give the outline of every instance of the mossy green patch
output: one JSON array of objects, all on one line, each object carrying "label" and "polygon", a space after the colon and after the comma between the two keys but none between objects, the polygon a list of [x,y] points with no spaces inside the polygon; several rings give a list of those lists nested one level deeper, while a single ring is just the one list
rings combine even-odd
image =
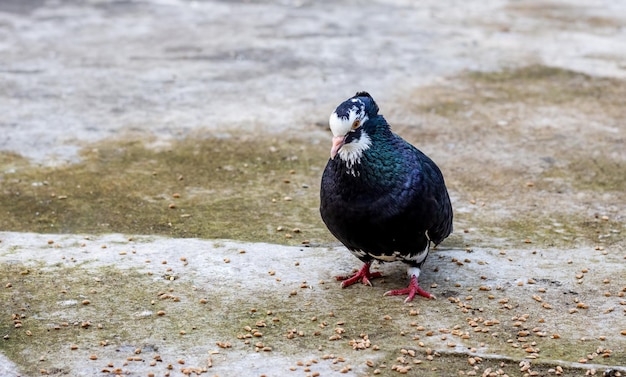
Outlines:
[{"label": "mossy green patch", "polygon": [[243,240],[298,244],[308,239],[331,240],[319,218],[319,181],[326,158],[320,147],[298,140],[275,141],[271,140],[221,139],[210,138],[174,141],[166,150],[151,149],[139,142],[111,142],[90,146],[84,154],[80,163],[54,167],[23,166],[16,169],[9,169],[20,157],[3,154],[0,205],[3,213],[0,226],[4,230],[56,233],[93,233],[116,232],[127,234],[157,234],[182,237],[227,238]]},{"label": "mossy green patch", "polygon": [[[441,167],[455,202],[457,229],[468,227],[500,239],[506,238],[520,242],[529,237],[545,245],[571,245],[598,242],[598,232],[585,226],[598,213],[616,219],[615,203],[624,200],[626,169],[623,160],[623,128],[618,127],[623,117],[623,99],[626,95],[626,85],[622,80],[600,78],[552,67],[536,65],[496,72],[468,72],[449,85],[420,88],[407,104],[399,103],[404,111],[413,112],[426,119],[420,126],[406,125],[397,128],[399,133],[429,154]],[[167,147],[150,147],[151,140],[111,140],[84,147],[80,163],[48,167],[34,166],[14,153],[0,153],[0,229],[52,233],[93,233],[156,234],[177,237],[223,238],[289,244],[336,242],[324,226],[319,216],[319,182],[327,157],[327,140],[310,137],[306,139],[276,139],[246,136],[237,138],[190,138],[172,141]],[[550,229],[553,222],[563,223],[555,242]],[[447,243],[456,247],[464,242],[453,236]],[[611,231],[621,231],[617,224]]]},{"label": "mossy green patch", "polygon": [[[523,247],[526,240],[531,240],[530,247],[555,246],[564,247],[577,245],[618,242],[624,224],[615,204],[626,200],[626,168],[624,151],[623,99],[626,95],[626,81],[617,79],[594,77],[578,72],[540,65],[535,65],[492,72],[466,72],[447,84],[418,89],[405,106],[423,119],[418,127],[405,125],[403,130],[407,138],[435,151],[434,158],[442,167],[449,189],[458,200],[455,204],[457,228],[474,229],[467,237],[477,234],[481,242],[488,242],[489,235],[494,243],[505,240],[506,246]],[[610,218],[608,223],[596,224],[598,215]]]},{"label": "mossy green patch", "polygon": [[543,103],[555,105],[588,100],[602,101],[614,105],[618,105],[618,95],[623,94],[625,89],[619,80],[598,78],[587,75],[579,72],[541,65],[533,65],[516,69],[507,69],[496,72],[468,72],[468,79],[479,85],[485,85],[480,89],[487,91],[492,90],[499,95],[487,96],[489,100],[500,102],[522,101],[526,103]]},{"label": "mossy green patch", "polygon": [[[422,89],[428,96],[430,100],[420,105],[421,111],[435,113],[441,116],[463,115],[470,111],[481,113],[476,104],[484,104],[513,106],[517,103],[536,106],[562,106],[591,104],[597,102],[602,103],[602,111],[609,111],[608,115],[617,116],[621,113],[621,99],[626,93],[626,86],[623,81],[617,79],[593,77],[579,72],[541,65],[532,65],[519,68],[511,68],[498,71],[471,71],[464,74],[454,86],[441,86]],[[485,114],[485,119],[489,119],[489,114]]]},{"label": "mossy green patch", "polygon": [[540,216],[534,217],[530,216],[518,215],[497,219],[477,219],[475,215],[461,216],[465,223],[471,223],[479,228],[480,245],[497,248],[518,247],[542,248],[565,247],[574,245],[596,244],[605,247],[615,245],[621,242],[620,232],[614,232],[621,228],[620,222],[603,220],[599,216],[586,218],[580,215],[573,215],[563,212],[554,212],[548,217]]},{"label": "mossy green patch", "polygon": [[579,190],[588,190],[602,192],[626,192],[626,163],[617,159],[613,159],[603,155],[582,156],[578,155],[574,155],[568,158],[567,166],[559,167],[549,170],[544,173],[544,178],[558,178],[570,181],[575,188]]}]

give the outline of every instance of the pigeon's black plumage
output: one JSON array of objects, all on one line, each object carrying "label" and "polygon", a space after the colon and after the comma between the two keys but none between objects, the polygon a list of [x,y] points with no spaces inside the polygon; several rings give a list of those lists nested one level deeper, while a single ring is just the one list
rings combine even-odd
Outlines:
[{"label": "pigeon's black plumage", "polygon": [[321,184],[320,207],[321,216],[331,233],[365,264],[361,270],[349,278],[342,277],[344,287],[361,280],[365,284],[370,284],[369,279],[380,276],[378,272],[373,273],[368,270],[373,260],[386,261],[401,261],[409,265],[410,284],[406,289],[386,292],[390,295],[408,294],[407,301],[411,301],[415,294],[432,297],[429,293],[421,289],[417,282],[421,266],[427,256],[431,242],[437,245],[452,232],[452,208],[442,173],[434,162],[420,151],[392,132],[384,117],[378,114],[378,107],[372,97],[366,92],[359,92],[353,97],[340,104],[330,118],[330,126],[334,136],[330,159],[324,171]]}]

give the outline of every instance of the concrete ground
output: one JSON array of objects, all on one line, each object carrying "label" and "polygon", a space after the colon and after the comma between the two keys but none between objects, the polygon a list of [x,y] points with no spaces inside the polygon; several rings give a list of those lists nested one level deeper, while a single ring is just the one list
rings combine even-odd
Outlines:
[{"label": "concrete ground", "polygon": [[[626,151],[626,110],[626,6],[617,1],[486,1],[266,2],[154,0],[140,1],[0,1],[0,301],[0,376],[178,376],[185,375],[236,376],[424,375],[533,376],[626,375]],[[377,266],[385,275],[370,287],[358,285],[341,290],[333,277],[361,266],[325,229],[317,212],[319,181],[331,145],[326,119],[336,105],[359,90],[369,90],[395,131],[430,155],[444,172],[455,210],[455,232],[429,256],[420,282],[438,298],[408,303],[381,293],[406,285],[405,267],[395,263]]]}]

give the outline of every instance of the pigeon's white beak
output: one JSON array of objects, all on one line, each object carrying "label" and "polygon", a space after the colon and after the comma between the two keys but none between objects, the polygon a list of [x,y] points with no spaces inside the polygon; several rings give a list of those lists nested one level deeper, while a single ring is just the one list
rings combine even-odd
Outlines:
[{"label": "pigeon's white beak", "polygon": [[334,136],[332,139],[332,146],[330,154],[330,158],[333,159],[336,155],[341,147],[343,146],[345,141],[346,135],[342,135],[344,136]]}]

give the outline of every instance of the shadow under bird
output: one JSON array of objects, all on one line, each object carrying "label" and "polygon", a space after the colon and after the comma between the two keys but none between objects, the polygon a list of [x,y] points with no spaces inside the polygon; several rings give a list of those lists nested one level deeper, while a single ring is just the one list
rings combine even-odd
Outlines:
[{"label": "shadow under bird", "polygon": [[368,92],[360,92],[340,104],[330,116],[329,123],[333,136],[330,157],[322,176],[320,198],[320,211],[322,219],[332,234],[365,264],[353,276],[337,276],[344,288],[359,281],[371,286],[370,280],[381,276],[381,272],[370,272],[370,265],[375,260],[382,262],[401,261],[408,265],[409,285],[404,289],[388,291],[384,295],[407,295],[405,302],[411,301],[416,294],[428,298],[435,298],[417,284],[421,267],[429,252],[431,242],[436,246],[452,232],[453,211],[442,173],[435,163],[422,152],[391,131],[390,126],[382,115],[378,115],[379,107]]}]

